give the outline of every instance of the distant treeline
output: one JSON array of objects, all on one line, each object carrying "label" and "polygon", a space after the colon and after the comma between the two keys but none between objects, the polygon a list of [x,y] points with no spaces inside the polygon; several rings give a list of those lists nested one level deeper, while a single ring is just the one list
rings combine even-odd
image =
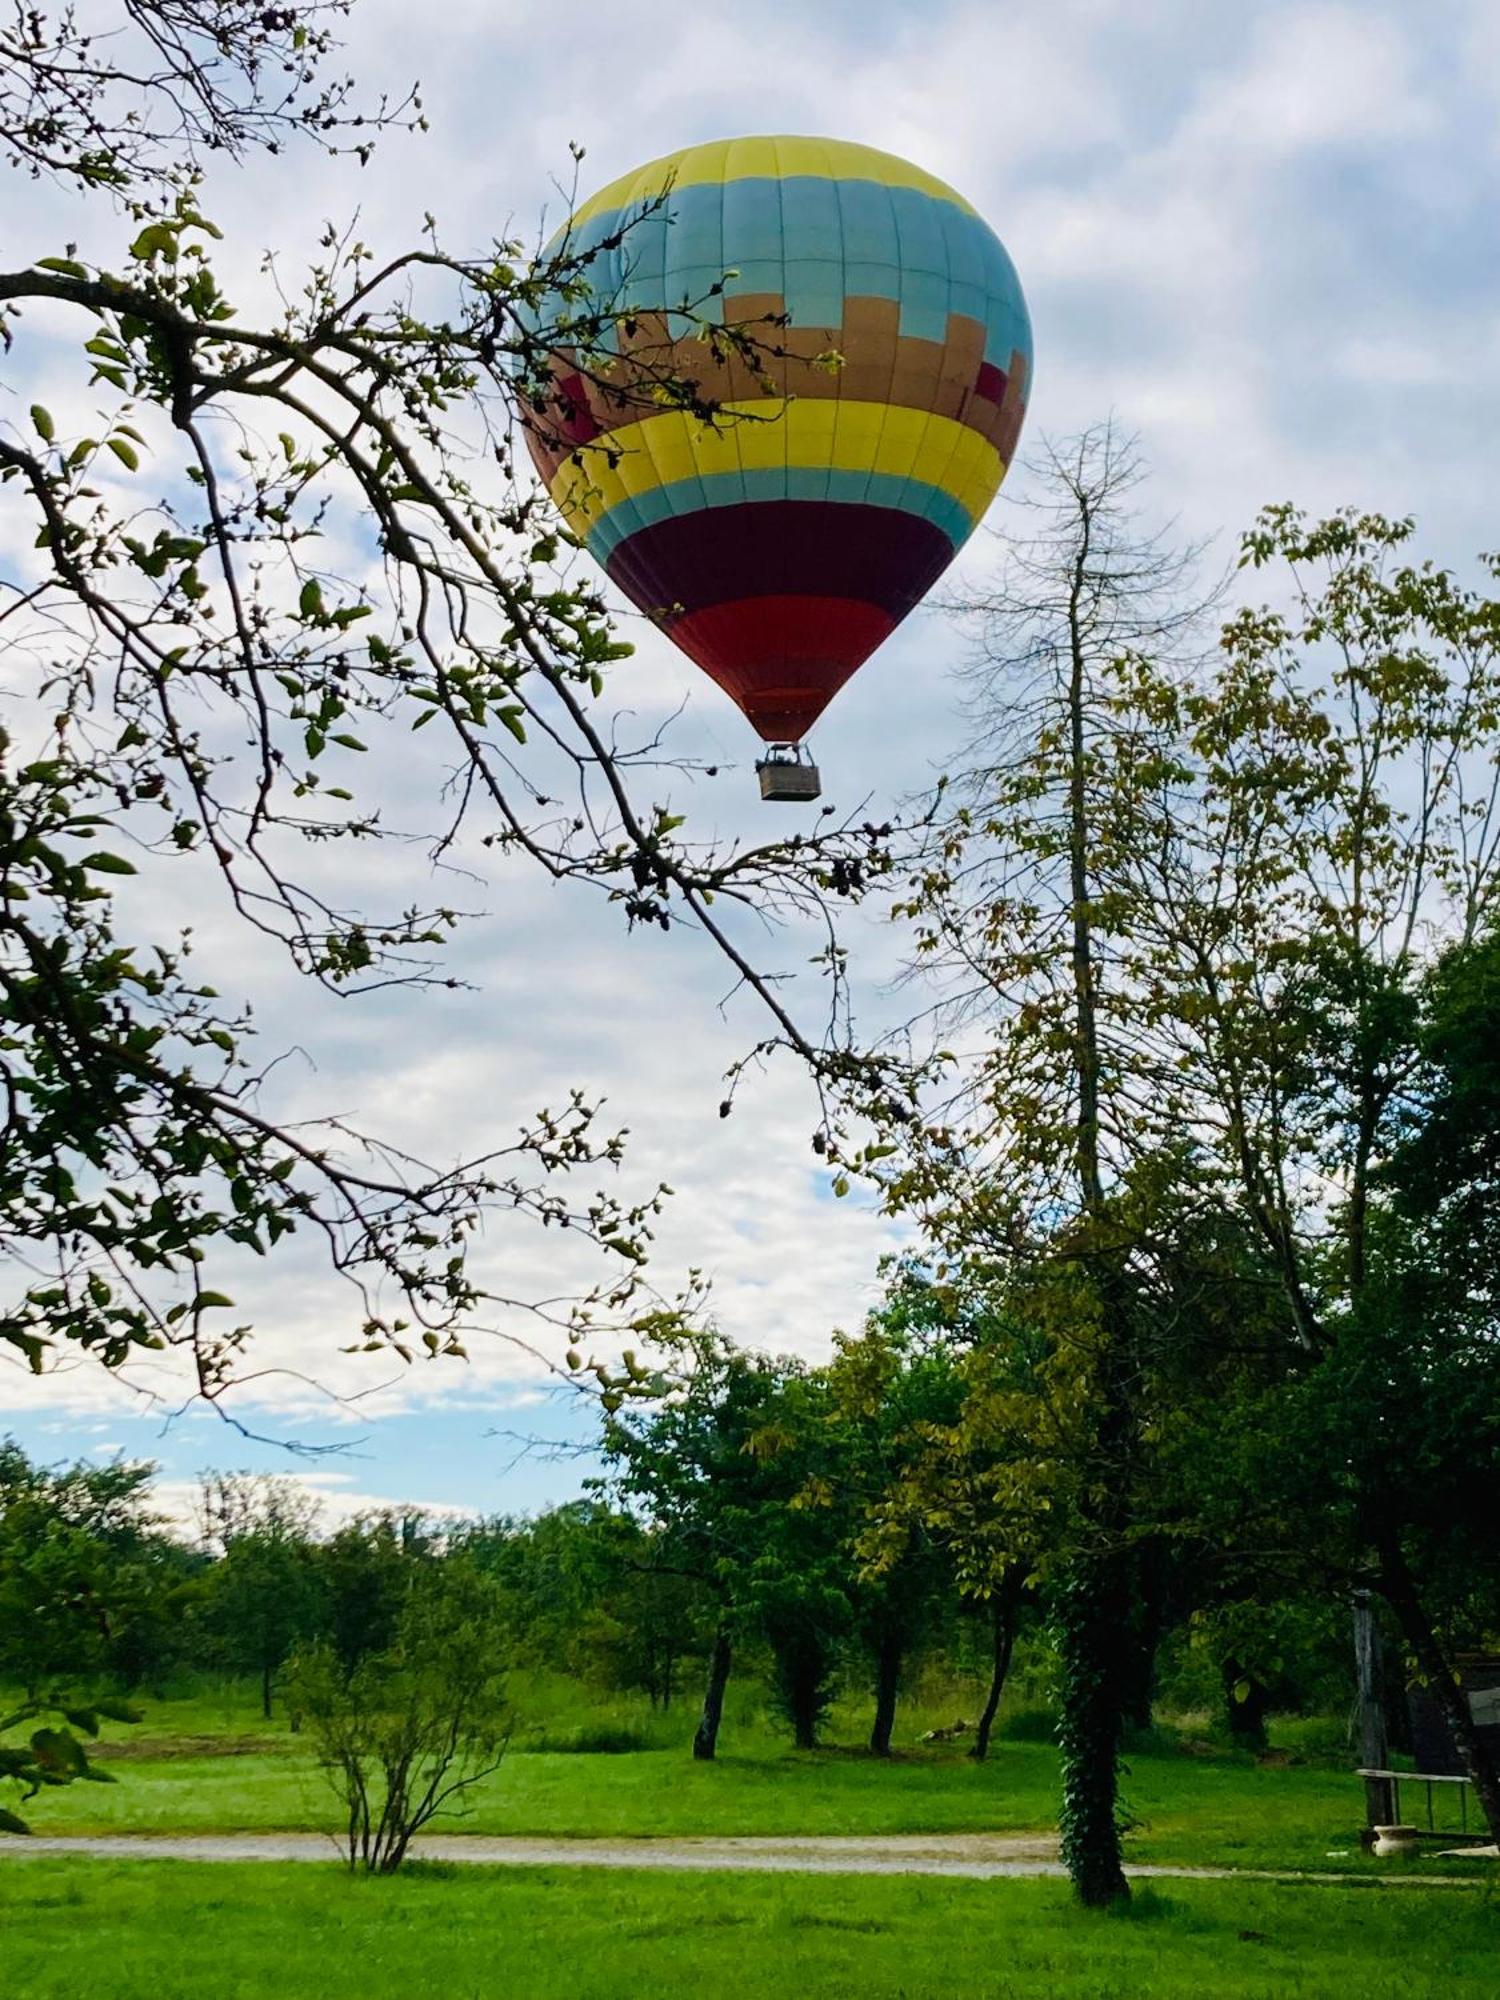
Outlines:
[{"label": "distant treeline", "polygon": [[[266,1717],[277,1713],[284,1670],[297,1653],[323,1641],[348,1672],[389,1646],[414,1584],[442,1564],[482,1575],[513,1666],[572,1678],[583,1703],[601,1693],[637,1692],[659,1710],[681,1709],[697,1755],[713,1756],[732,1670],[763,1685],[797,1745],[814,1745],[835,1692],[869,1691],[871,1750],[890,1751],[900,1696],[919,1673],[953,1684],[965,1742],[983,1756],[1013,1663],[1023,1660],[1029,1701],[1046,1703],[1051,1663],[1043,1562],[1002,1561],[987,1579],[967,1568],[941,1534],[900,1522],[897,1432],[955,1415],[962,1392],[941,1342],[885,1348],[880,1396],[853,1387],[873,1361],[868,1343],[845,1343],[829,1367],[742,1353],[706,1342],[677,1394],[623,1405],[603,1420],[608,1473],[587,1497],[536,1515],[458,1522],[389,1511],[327,1529],[317,1503],[294,1479],[237,1473],[202,1478],[196,1529],[166,1523],[154,1503],[155,1466],[141,1462],[39,1466],[14,1443],[0,1444],[0,1680],[38,1696],[103,1688],[168,1694],[208,1675],[254,1678]],[[1336,1599],[1251,1604],[1226,1598],[1181,1555],[1156,1542],[1138,1551],[1141,1613],[1130,1670],[1135,1725],[1146,1728],[1163,1693],[1174,1709],[1217,1707],[1217,1730],[1245,1744],[1261,1743],[1271,1709],[1341,1714],[1352,1697],[1347,1605]]]}]

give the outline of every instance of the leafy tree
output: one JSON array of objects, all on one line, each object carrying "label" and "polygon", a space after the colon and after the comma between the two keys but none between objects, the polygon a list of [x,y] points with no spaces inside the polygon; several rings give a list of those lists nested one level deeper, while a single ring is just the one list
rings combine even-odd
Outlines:
[{"label": "leafy tree", "polygon": [[951,1430],[959,1414],[962,1382],[946,1340],[942,1313],[933,1310],[931,1287],[916,1268],[897,1266],[884,1305],[869,1317],[861,1336],[835,1335],[835,1356],[828,1369],[836,1443],[838,1484],[850,1519],[848,1555],[855,1626],[874,1668],[875,1706],[869,1747],[875,1755],[889,1755],[901,1677],[911,1658],[940,1628],[954,1595],[950,1536],[934,1527],[934,1510],[908,1504],[924,1470],[931,1467],[934,1441]]},{"label": "leafy tree", "polygon": [[[608,676],[625,654],[598,595],[561,572],[570,542],[514,457],[522,423],[560,438],[559,351],[626,408],[681,407],[726,422],[681,355],[711,371],[733,351],[755,360],[775,326],[723,326],[720,297],[667,302],[701,323],[702,343],[640,342],[618,363],[613,300],[589,293],[592,257],[569,244],[540,264],[512,241],[467,258],[444,250],[439,232],[381,252],[333,227],[312,270],[278,274],[285,310],[259,324],[232,297],[191,161],[279,143],[297,130],[360,149],[391,108],[361,112],[321,76],[339,6],[115,0],[119,38],[78,27],[68,11],[29,11],[5,46],[0,135],[16,167],[78,183],[126,224],[116,252],[98,266],[40,242],[0,278],[0,333],[17,380],[74,340],[76,393],[0,425],[1,611],[9,660],[35,693],[0,740],[0,1055],[6,1085],[0,1243],[23,1278],[0,1314],[0,1333],[36,1367],[70,1345],[117,1367],[139,1348],[181,1348],[202,1395],[223,1394],[248,1334],[226,1289],[225,1258],[310,1235],[354,1286],[359,1342],[405,1355],[455,1353],[479,1298],[467,1255],[482,1216],[569,1227],[600,1249],[605,1276],[563,1321],[634,1320],[658,1200],[573,1190],[621,1154],[581,1093],[456,1165],[432,1165],[338,1124],[278,1120],[245,1012],[220,997],[166,917],[190,878],[306,977],[341,994],[437,982],[457,911],[362,903],[339,858],[399,833],[357,776],[366,749],[402,756],[446,817],[433,854],[490,851],[605,895],[633,928],[694,927],[769,1009],[768,1036],[841,1080],[890,1068],[824,1061],[735,931],[740,910],[818,916],[884,868],[885,830],[853,824],[761,845],[694,842],[660,798],[662,753],[615,726]],[[430,727],[431,764],[412,763],[411,731]],[[139,868],[153,893],[121,903],[117,890]]]},{"label": "leafy tree", "polygon": [[1451,1279],[1450,1296],[1468,1300],[1477,1314],[1491,1319],[1500,1303],[1500,925],[1488,911],[1486,923],[1471,939],[1453,944],[1423,975],[1418,997],[1417,1053],[1422,1066],[1419,1089],[1400,1126],[1395,1148],[1377,1179],[1401,1217],[1420,1228],[1430,1264]]},{"label": "leafy tree", "polygon": [[344,1850],[350,1870],[391,1874],[405,1862],[411,1840],[436,1818],[458,1812],[465,1794],[501,1765],[510,1718],[502,1685],[506,1662],[502,1609],[492,1585],[461,1556],[413,1570],[390,1644],[346,1667],[330,1645],[320,1641],[295,1659],[289,1675],[289,1696],[305,1716],[322,1766],[345,1814]]},{"label": "leafy tree", "polygon": [[587,1497],[544,1510],[533,1517],[493,1519],[456,1528],[451,1542],[493,1580],[502,1597],[515,1661],[545,1669],[558,1670],[581,1679],[608,1679],[598,1646],[609,1620],[609,1601],[621,1578],[624,1555],[639,1556],[642,1537],[637,1523],[595,1498]]},{"label": "leafy tree", "polygon": [[1048,449],[1036,472],[1042,494],[1035,533],[1013,541],[993,592],[967,607],[979,621],[982,651],[973,673],[973,762],[934,802],[933,846],[900,910],[916,923],[918,959],[943,979],[940,1019],[978,1030],[977,1047],[956,1071],[951,1098],[925,1126],[890,1184],[892,1200],[925,1213],[934,1238],[957,1257],[1001,1273],[1014,1311],[1038,1327],[1059,1356],[1051,1393],[1068,1403],[1066,1422],[1082,1443],[1068,1547],[1050,1589],[1062,1673],[1063,1851],[1077,1891],[1092,1906],[1125,1899],[1117,1802],[1118,1755],[1131,1693],[1126,1663],[1134,1637],[1133,1505],[1143,1431],[1142,1362],[1159,1320],[1151,1264],[1185,1191],[1179,1161],[1140,1127],[1142,1099],[1172,1090],[1140,1028],[1133,940],[1142,912],[1135,858],[1161,840],[1163,730],[1135,691],[1135,661],[1145,653],[1185,669],[1198,645],[1206,607],[1193,582],[1195,555],[1146,532],[1132,508],[1142,469],[1130,445],[1105,427]]},{"label": "leafy tree", "polygon": [[1026,1590],[1046,1576],[1067,1520],[1068,1470],[1076,1443],[1048,1393],[1046,1338],[970,1281],[933,1278],[913,1262],[897,1268],[886,1302],[870,1316],[861,1343],[846,1351],[877,1398],[896,1369],[907,1329],[919,1328],[928,1341],[923,1392],[895,1434],[896,1451],[887,1481],[867,1497],[854,1550],[866,1572],[880,1576],[924,1546],[938,1552],[961,1603],[988,1619],[991,1677],[969,1755],[983,1762],[1008,1676]]},{"label": "leafy tree", "polygon": [[[1347,1612],[1340,1602],[1283,1595],[1277,1598],[1225,1598],[1195,1613],[1191,1621],[1191,1648],[1208,1658],[1222,1698],[1224,1720],[1231,1743],[1240,1748],[1261,1751],[1267,1747],[1266,1718],[1275,1710],[1297,1710],[1308,1699],[1328,1694],[1330,1659],[1337,1648],[1344,1671],[1337,1679],[1338,1697],[1334,1705],[1347,1708],[1349,1676],[1347,1669]],[[1318,1686],[1319,1673],[1328,1678]]]},{"label": "leafy tree", "polygon": [[707,1686],[693,1753],[704,1760],[714,1756],[735,1644],[758,1634],[772,1648],[774,1692],[800,1747],[812,1747],[831,1696],[833,1667],[852,1618],[847,1529],[826,1380],[794,1361],[741,1352],[712,1335],[693,1342],[682,1385],[656,1404],[627,1403],[606,1418],[602,1442],[619,1499],[638,1511],[656,1538],[657,1562],[703,1585],[716,1607]]},{"label": "leafy tree", "polygon": [[13,1442],[0,1443],[0,1673],[38,1700],[58,1687],[81,1688],[113,1678],[132,1688],[170,1660],[175,1642],[172,1600],[194,1565],[190,1553],[160,1533],[160,1522],[150,1509],[150,1484],[156,1468],[148,1462],[79,1463],[58,1470],[33,1465]]},{"label": "leafy tree", "polygon": [[271,1718],[274,1679],[295,1647],[317,1633],[327,1618],[324,1582],[313,1540],[317,1527],[318,1506],[291,1480],[246,1474],[204,1475],[200,1510],[205,1537],[220,1553],[205,1579],[199,1611],[231,1668],[254,1673],[259,1680],[263,1717]]},{"label": "leafy tree", "polygon": [[[1492,1294],[1485,1291],[1485,1080],[1463,1051],[1478,1048],[1468,971],[1500,877],[1500,618],[1495,601],[1409,553],[1413,524],[1349,512],[1317,522],[1275,507],[1246,536],[1244,561],[1279,586],[1280,603],[1241,611],[1226,627],[1220,664],[1207,686],[1188,691],[1158,680],[1150,700],[1177,745],[1173,783],[1196,803],[1140,861],[1143,1004],[1198,1131],[1214,1140],[1210,1182],[1273,1278],[1286,1328],[1240,1396],[1223,1401],[1205,1442],[1204,1504],[1221,1503],[1217,1533],[1245,1554],[1288,1553],[1343,1594],[1368,1585],[1385,1596],[1416,1666],[1443,1705],[1491,1826],[1500,1827],[1500,1774],[1473,1729],[1452,1661],[1490,1540],[1478,1496],[1492,1476],[1495,1415]],[[1443,1265],[1444,1234],[1460,1218],[1473,1252],[1456,1250],[1456,1283]],[[1428,984],[1434,944],[1454,954]],[[1430,994],[1431,1043],[1424,1047],[1422,1013]]]},{"label": "leafy tree", "polygon": [[628,1404],[606,1418],[601,1444],[612,1469],[610,1488],[624,1505],[638,1511],[655,1536],[659,1562],[702,1586],[716,1606],[704,1701],[692,1748],[695,1759],[713,1760],[737,1642],[753,1627],[749,1609],[748,1563],[764,1532],[764,1511],[774,1503],[765,1469],[751,1446],[777,1391],[777,1376],[767,1363],[711,1336],[695,1343],[685,1381],[678,1392],[652,1408]]},{"label": "leafy tree", "polygon": [[488,1521],[459,1531],[452,1542],[494,1580],[502,1594],[515,1658],[611,1688],[644,1692],[653,1707],[668,1708],[679,1691],[682,1660],[702,1649],[700,1592],[695,1581],[662,1556],[659,1534],[598,1498],[589,1497],[547,1510],[530,1519]]},{"label": "leafy tree", "polygon": [[653,1709],[668,1710],[679,1691],[683,1661],[703,1651],[702,1594],[695,1581],[658,1562],[655,1536],[644,1534],[632,1523],[617,1523],[609,1548],[610,1577],[607,1591],[580,1635],[601,1675],[612,1688],[645,1693]]},{"label": "leafy tree", "polygon": [[[0,1677],[25,1690],[24,1698],[0,1721],[0,1737],[34,1724],[22,1741],[0,1741],[0,1784],[14,1789],[18,1806],[48,1789],[78,1781],[111,1782],[111,1775],[91,1763],[83,1739],[98,1736],[101,1717],[130,1723],[139,1717],[128,1703],[93,1691],[100,1677],[129,1668],[129,1637],[149,1622],[154,1520],[146,1510],[146,1491],[154,1468],[146,1464],[78,1465],[58,1471],[33,1464],[13,1440],[0,1441]],[[27,1833],[30,1823],[11,1807],[0,1807],[0,1833]]]},{"label": "leafy tree", "polygon": [[430,1531],[421,1516],[386,1513],[349,1521],[317,1548],[316,1587],[323,1605],[322,1630],[344,1673],[352,1674],[366,1655],[386,1651],[396,1642],[397,1628],[417,1571],[426,1565],[433,1552]]}]

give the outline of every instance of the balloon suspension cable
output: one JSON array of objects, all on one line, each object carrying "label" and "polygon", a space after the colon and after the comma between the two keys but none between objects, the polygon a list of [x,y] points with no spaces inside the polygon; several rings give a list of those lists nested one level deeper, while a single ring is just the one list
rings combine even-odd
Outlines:
[{"label": "balloon suspension cable", "polygon": [[770,744],[767,755],[756,763],[762,799],[770,801],[808,802],[818,799],[821,791],[819,769],[804,752],[801,744]]}]

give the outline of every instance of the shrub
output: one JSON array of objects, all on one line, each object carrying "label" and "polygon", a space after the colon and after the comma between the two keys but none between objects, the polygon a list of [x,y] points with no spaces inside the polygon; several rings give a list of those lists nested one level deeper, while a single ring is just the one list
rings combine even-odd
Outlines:
[{"label": "shrub", "polygon": [[499,1767],[508,1741],[509,1714],[504,1695],[500,1608],[492,1586],[466,1564],[456,1559],[416,1571],[397,1619],[393,1643],[348,1667],[326,1641],[305,1650],[294,1660],[288,1678],[288,1699],[304,1719],[324,1771],[345,1812],[345,1853],[351,1869],[388,1874],[403,1865],[412,1838],[435,1818],[457,1812],[464,1793]]}]

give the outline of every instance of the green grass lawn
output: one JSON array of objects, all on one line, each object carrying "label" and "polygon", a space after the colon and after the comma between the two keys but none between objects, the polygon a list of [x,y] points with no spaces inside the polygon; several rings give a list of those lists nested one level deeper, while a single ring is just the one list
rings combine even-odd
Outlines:
[{"label": "green grass lawn", "polygon": [[374,1992],[416,2000],[612,2000],[730,1993],[740,2000],[861,1996],[861,2000],[993,2000],[1013,1994],[1049,2000],[1120,1995],[1272,2000],[1357,1993],[1364,2000],[1494,1994],[1500,1985],[1500,1910],[1482,1892],[1249,1883],[1170,1884],[1168,1893],[1140,1892],[1128,1914],[1094,1918],[1075,1908],[1061,1883],[741,1877],[424,1867],[389,1881],[352,1880],[330,1865],[59,1862],[40,1859],[0,1863],[6,2000],[367,2000]]},{"label": "green grass lawn", "polygon": [[[627,1704],[523,1727],[502,1769],[473,1794],[468,1815],[434,1830],[517,1835],[603,1836],[869,1834],[1048,1831],[1056,1821],[1056,1754],[1048,1743],[998,1738],[986,1765],[971,1763],[960,1744],[924,1747],[912,1742],[924,1717],[907,1717],[903,1752],[886,1763],[851,1747],[794,1753],[766,1723],[748,1689],[727,1723],[718,1762],[696,1765],[689,1755],[690,1711],[655,1717]],[[44,1832],[219,1832],[332,1829],[336,1808],[306,1744],[279,1718],[265,1725],[236,1691],[216,1698],[146,1704],[145,1720],[131,1729],[108,1724],[99,1755],[120,1781],[112,1786],[80,1785],[35,1802],[32,1823]],[[1131,1860],[1389,1874],[1394,1864],[1371,1861],[1357,1846],[1363,1796],[1352,1772],[1314,1762],[1277,1766],[1163,1735],[1151,1748],[1130,1755],[1124,1800],[1137,1825],[1128,1842]],[[574,1738],[585,1742],[610,1735],[657,1745],[622,1755],[526,1747]],[[1425,1857],[1410,1866],[1426,1872],[1483,1867]],[[833,1730],[857,1742],[858,1711],[833,1718]],[[534,1691],[534,1710],[549,1711],[559,1699],[557,1689]]]}]

